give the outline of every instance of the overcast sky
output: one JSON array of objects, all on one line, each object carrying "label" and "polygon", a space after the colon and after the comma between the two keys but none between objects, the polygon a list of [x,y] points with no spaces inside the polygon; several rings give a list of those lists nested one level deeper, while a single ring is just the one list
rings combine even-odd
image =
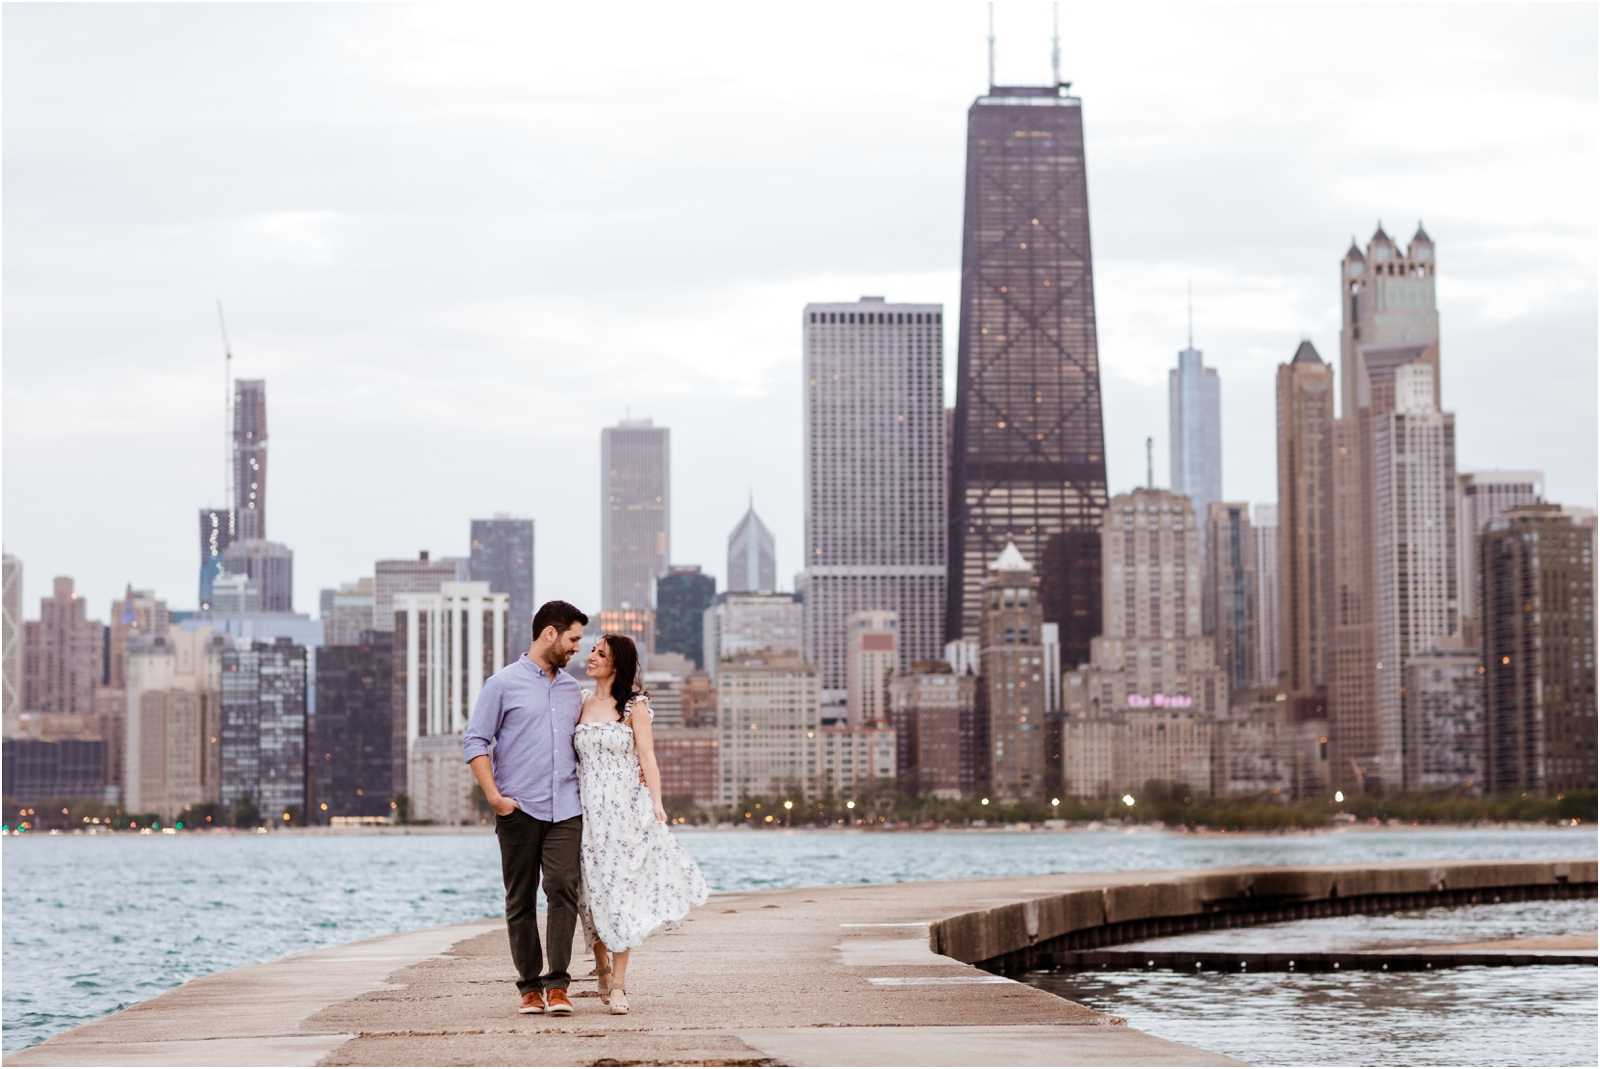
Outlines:
[{"label": "overcast sky", "polygon": [[[3,538],[24,564],[27,616],[55,574],[73,575],[99,618],[129,581],[192,609],[199,565],[196,509],[223,498],[222,366],[214,300],[225,302],[238,376],[267,379],[270,429],[269,536],[295,549],[296,608],[315,613],[317,589],[370,574],[377,558],[466,553],[469,519],[503,511],[537,520],[537,594],[593,606],[598,595],[599,429],[630,413],[673,428],[672,560],[724,575],[726,537],[750,496],[776,535],[784,585],[801,561],[800,308],[872,294],[947,305],[947,401],[953,393],[966,108],[985,86],[984,3],[826,4],[796,5],[6,5],[3,15]],[[1438,247],[1444,404],[1458,413],[1458,466],[1544,469],[1551,499],[1593,507],[1596,497],[1596,6],[1061,5],[1064,73],[1083,100],[1109,467],[1113,493],[1144,481],[1144,437],[1156,438],[1156,481],[1166,480],[1166,374],[1185,338],[1185,282],[1193,279],[1195,343],[1223,376],[1225,496],[1255,502],[1275,498],[1273,374],[1304,336],[1337,360],[1337,264],[1353,235],[1364,245],[1378,221],[1404,241],[1422,219]],[[999,82],[1049,80],[1049,4],[997,4]]]}]

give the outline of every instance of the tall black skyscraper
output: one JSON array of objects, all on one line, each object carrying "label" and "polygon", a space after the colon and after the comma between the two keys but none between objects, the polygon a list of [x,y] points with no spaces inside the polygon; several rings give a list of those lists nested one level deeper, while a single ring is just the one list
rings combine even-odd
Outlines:
[{"label": "tall black skyscraper", "polygon": [[656,593],[655,650],[659,653],[673,652],[681,654],[700,667],[705,667],[704,642],[704,614],[716,593],[715,577],[702,574],[699,566],[673,566],[666,575],[657,580]]},{"label": "tall black skyscraper", "polygon": [[1100,631],[1100,519],[1107,497],[1081,102],[1060,87],[993,87],[969,109],[957,396],[951,454],[946,632],[948,637],[978,638],[982,586],[990,564],[1010,540],[1038,568],[1045,619],[1060,625],[1063,662],[1071,666],[1088,659],[1089,641]]},{"label": "tall black skyscraper", "polygon": [[315,774],[317,808],[312,815],[316,823],[327,823],[332,816],[389,816],[391,799],[395,793],[393,752],[395,744],[394,688],[392,658],[394,633],[368,630],[361,633],[360,644],[324,647],[316,657],[317,711],[314,728],[315,738],[311,761]]},{"label": "tall black skyscraper", "polygon": [[236,515],[236,536],[238,540],[265,539],[267,439],[265,380],[241,380],[235,382],[233,417],[234,471],[234,504]]},{"label": "tall black skyscraper", "polygon": [[515,519],[504,513],[497,513],[493,519],[471,521],[471,549],[469,572],[471,580],[490,582],[490,591],[508,595],[507,627],[509,649],[513,658],[526,651],[531,642],[531,626],[534,609],[534,522],[529,519]]}]

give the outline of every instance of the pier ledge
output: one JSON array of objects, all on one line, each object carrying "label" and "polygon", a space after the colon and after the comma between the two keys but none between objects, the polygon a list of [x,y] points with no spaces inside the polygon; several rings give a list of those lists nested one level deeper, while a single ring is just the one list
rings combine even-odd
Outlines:
[{"label": "pier ledge", "polygon": [[[590,979],[574,981],[572,1018],[520,1017],[502,920],[403,933],[306,953],[201,978],[4,1059],[8,1065],[586,1065],[599,1064],[828,1065],[1228,1065],[1231,1059],[1143,1033],[1120,1020],[997,975],[1066,951],[1156,934],[1284,919],[1479,901],[1595,896],[1596,860],[1435,862],[1077,874],[769,891],[716,895],[674,931],[650,939],[630,968],[630,1016],[607,1015]],[[590,964],[581,949],[573,955],[575,974]]]}]

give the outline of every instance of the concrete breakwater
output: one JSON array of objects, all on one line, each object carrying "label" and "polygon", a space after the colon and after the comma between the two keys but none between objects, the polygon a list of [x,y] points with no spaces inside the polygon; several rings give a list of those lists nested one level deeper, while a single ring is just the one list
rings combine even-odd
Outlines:
[{"label": "concrete breakwater", "polygon": [[1044,953],[1064,939],[1139,938],[1136,927],[1227,916],[1236,924],[1283,918],[1270,911],[1347,899],[1370,909],[1406,907],[1416,894],[1594,895],[1596,862],[1436,863],[1083,874],[816,888],[717,895],[676,930],[647,942],[630,971],[631,1016],[605,1015],[589,979],[574,984],[578,1013],[566,1019],[518,1016],[503,923],[496,921],[382,937],[205,977],[6,1058],[15,1065],[198,1064],[935,1064],[1099,1065],[1233,1064],[1228,1058],[1149,1035],[1104,1014],[988,971],[1027,952]]},{"label": "concrete breakwater", "polygon": [[1324,917],[1471,904],[1596,896],[1597,863],[1593,858],[1550,861],[1434,862],[1230,869],[1175,873],[1163,879],[1136,883],[1117,882],[1049,897],[1038,897],[946,918],[930,926],[930,947],[936,952],[996,973],[1011,974],[1064,963],[1062,954],[1179,933]]}]

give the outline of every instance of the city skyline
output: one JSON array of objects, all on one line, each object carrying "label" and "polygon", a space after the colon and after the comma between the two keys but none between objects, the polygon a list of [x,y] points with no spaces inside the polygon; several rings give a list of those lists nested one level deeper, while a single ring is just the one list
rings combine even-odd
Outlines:
[{"label": "city skyline", "polygon": [[[503,510],[539,524],[539,595],[598,605],[599,428],[632,412],[675,428],[679,476],[672,564],[698,563],[724,585],[725,534],[743,512],[752,485],[777,540],[779,587],[788,588],[800,561],[799,353],[789,323],[805,302],[886,291],[892,300],[956,304],[963,108],[984,86],[981,9],[951,10],[913,30],[911,54],[869,59],[845,48],[824,75],[805,75],[806,99],[778,102],[804,129],[823,129],[866,99],[909,122],[888,150],[852,140],[826,157],[840,174],[823,200],[801,194],[767,239],[750,275],[735,284],[712,260],[726,238],[720,229],[688,248],[703,282],[668,286],[670,310],[654,298],[604,324],[645,279],[636,271],[603,299],[584,296],[555,316],[542,304],[571,288],[541,268],[469,294],[452,282],[420,341],[402,343],[366,315],[306,298],[293,277],[344,294],[374,283],[414,300],[417,280],[351,274],[362,252],[385,255],[370,222],[340,185],[309,186],[293,203],[255,182],[185,207],[158,195],[131,202],[87,171],[94,241],[61,214],[89,206],[43,189],[41,167],[78,165],[44,127],[100,145],[117,123],[166,114],[211,139],[227,136],[229,115],[169,93],[199,75],[176,56],[167,75],[117,100],[100,99],[131,39],[156,52],[197,32],[250,35],[249,62],[287,62],[308,38],[326,45],[342,27],[375,23],[419,45],[436,73],[397,75],[396,91],[426,102],[442,80],[467,86],[477,108],[514,93],[542,99],[554,91],[495,65],[493,79],[467,72],[466,52],[492,48],[486,27],[431,22],[437,15],[197,12],[155,23],[133,11],[20,13],[8,25],[7,84],[42,87],[31,101],[9,94],[6,551],[26,561],[22,604],[35,605],[54,575],[73,575],[92,606],[133,584],[189,609],[198,560],[193,557],[195,507],[221,499],[221,347],[210,301],[219,294],[228,306],[236,375],[273,390],[273,538],[296,549],[294,604],[369,572],[373,559],[465,555],[464,520]],[[1561,145],[1592,114],[1592,58],[1560,51],[1528,61],[1532,44],[1580,36],[1593,14],[1537,12],[1515,22],[1359,12],[1343,28],[1312,12],[1260,11],[1254,29],[1224,14],[1211,27],[1185,21],[1150,42],[1150,53],[1122,74],[1090,44],[1119,40],[1114,15],[1066,9],[1063,74],[1086,101],[1108,465],[1112,493],[1143,482],[1143,437],[1165,455],[1162,396],[1172,352],[1184,339],[1183,279],[1194,274],[1198,335],[1223,378],[1227,500],[1271,502],[1271,422],[1236,417],[1270,409],[1272,367],[1309,334],[1321,352],[1334,354],[1339,311],[1328,292],[1329,252],[1382,221],[1397,235],[1422,220],[1447,249],[1439,297],[1452,369],[1443,392],[1465,427],[1460,469],[1545,469],[1546,498],[1594,505],[1593,450],[1528,431],[1550,425],[1582,440],[1593,430],[1592,208],[1570,191],[1593,175],[1593,150]],[[1182,97],[1200,76],[1218,115],[1184,130],[1185,107],[1160,121],[1148,109],[1172,102],[1181,87],[1152,76],[1185,27],[1226,51],[1281,34],[1304,45],[1295,65],[1296,90],[1281,107],[1348,99],[1362,126],[1320,131],[1327,149],[1271,138],[1277,116],[1213,75],[1185,74]],[[1166,207],[1133,134],[1153,137],[1182,156],[1230,151],[1266,167],[1248,183],[1266,199],[1188,178]],[[1521,76],[1478,88],[1480,64],[1423,56],[1406,74],[1362,56],[1355,46],[1377,24],[1492,51]],[[1048,77],[1048,5],[999,11],[999,82],[1040,84]],[[333,123],[360,124],[362,89],[376,72],[341,52],[314,69]],[[1467,116],[1550,102],[1503,126],[1518,160],[1467,174]],[[1435,121],[1422,128],[1384,114],[1388,96],[1432,82]],[[352,484],[354,450],[403,427],[394,462]],[[129,536],[91,551],[81,510],[108,508],[129,519]],[[150,247],[152,224],[189,235],[141,267],[141,278],[121,269],[117,249]],[[60,296],[101,304],[114,341],[55,316]],[[557,151],[575,167],[613,157],[558,123]],[[1493,372],[1505,355],[1534,347],[1547,356],[1530,375],[1508,384]],[[503,354],[534,344],[529,385],[501,386]],[[646,206],[710,210],[680,185],[646,192]],[[539,452],[517,430],[544,417],[569,448]],[[865,181],[881,150],[918,160],[916,174],[893,170],[886,181]],[[854,182],[847,216],[824,228],[827,251],[804,233],[845,201],[837,181]],[[46,234],[87,268],[63,279],[44,258]],[[450,219],[475,235],[477,215],[447,203],[425,207],[432,227]],[[733,364],[701,333],[714,320],[740,339]],[[279,177],[320,168],[290,136]],[[248,99],[283,122],[303,115],[304,100]],[[1302,171],[1325,152],[1347,151],[1321,180]],[[1386,178],[1385,193],[1346,193],[1340,182]],[[408,132],[414,147],[448,136],[429,122]],[[663,251],[648,234],[639,271],[654,272]],[[1287,60],[1272,59],[1262,84],[1288,84]],[[181,162],[160,140],[147,161],[165,167]],[[459,29],[466,53],[446,53],[444,30]],[[1241,134],[1221,127],[1248,112],[1259,121]],[[217,188],[232,187],[228,166],[204,171]],[[396,188],[385,187],[373,212],[393,213]],[[779,150],[764,141],[750,166],[766,167]],[[352,148],[356,174],[380,144]],[[459,364],[434,359],[440,347],[467,354]],[[468,456],[495,455],[504,465],[471,464]],[[953,358],[957,314],[944,325]],[[429,486],[429,508],[405,499]],[[743,59],[723,77],[752,77]],[[110,164],[138,169],[119,147]]]}]

